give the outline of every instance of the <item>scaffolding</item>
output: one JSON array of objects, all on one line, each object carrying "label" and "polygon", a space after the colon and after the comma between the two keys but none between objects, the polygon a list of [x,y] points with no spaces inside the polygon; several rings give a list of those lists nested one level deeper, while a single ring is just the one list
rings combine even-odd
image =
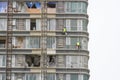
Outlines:
[{"label": "scaffolding", "polygon": [[[47,80],[47,45],[46,47],[47,39],[47,33],[46,35],[47,27],[47,0],[40,0],[42,8],[41,9],[41,44],[40,42],[41,48],[41,61],[39,62],[43,63],[41,65],[41,80]],[[12,32],[13,28],[12,30],[13,26],[13,0],[8,0],[7,15],[7,28],[6,43],[7,43],[6,46],[6,80],[11,80],[12,64],[12,48],[13,48],[12,44],[12,40],[13,34]]]},{"label": "scaffolding", "polygon": [[41,67],[41,80],[47,80],[47,45],[46,47],[47,39],[47,33],[46,35],[47,31],[46,33],[47,29],[47,0],[42,0],[41,3],[42,8],[41,9],[41,64],[42,62]]},{"label": "scaffolding", "polygon": [[8,5],[7,10],[7,28],[6,41],[6,80],[11,80],[11,75],[12,73],[11,72],[12,68],[11,70],[12,66],[12,35],[13,37],[12,29],[13,25],[12,27],[13,21],[13,0],[8,0],[8,1],[7,5],[8,3],[7,7]]}]

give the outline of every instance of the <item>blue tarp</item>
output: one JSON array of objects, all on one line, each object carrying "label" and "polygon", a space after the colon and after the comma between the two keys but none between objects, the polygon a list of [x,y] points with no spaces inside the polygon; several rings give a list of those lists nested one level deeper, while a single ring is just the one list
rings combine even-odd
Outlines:
[{"label": "blue tarp", "polygon": [[41,3],[39,2],[35,2],[36,9],[37,7],[39,9],[41,7]]},{"label": "blue tarp", "polygon": [[32,8],[33,4],[33,2],[26,2],[26,5],[30,8]]},{"label": "blue tarp", "polygon": [[35,6],[38,10],[41,6],[41,3],[39,2],[26,2],[27,6],[30,8],[32,8],[35,4]]},{"label": "blue tarp", "polygon": [[7,2],[0,2],[0,12],[6,12],[7,10]]}]

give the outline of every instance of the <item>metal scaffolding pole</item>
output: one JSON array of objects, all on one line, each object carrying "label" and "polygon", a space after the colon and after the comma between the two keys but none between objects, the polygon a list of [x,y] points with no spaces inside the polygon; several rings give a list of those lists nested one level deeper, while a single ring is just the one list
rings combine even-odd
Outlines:
[{"label": "metal scaffolding pole", "polygon": [[47,80],[47,45],[46,47],[47,39],[47,31],[46,33],[47,27],[47,0],[41,0],[41,7],[42,5],[41,12],[41,80]]},{"label": "metal scaffolding pole", "polygon": [[11,75],[12,61],[12,35],[13,37],[12,29],[13,25],[12,27],[13,21],[13,0],[8,0],[7,3],[8,3],[7,7],[8,5],[7,10],[7,30],[6,34],[7,32],[6,37],[6,80],[11,80]]}]

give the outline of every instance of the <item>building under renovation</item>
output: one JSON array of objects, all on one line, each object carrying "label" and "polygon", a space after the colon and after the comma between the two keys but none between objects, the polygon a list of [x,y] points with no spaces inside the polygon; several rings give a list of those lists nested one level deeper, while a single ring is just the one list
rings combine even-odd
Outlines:
[{"label": "building under renovation", "polygon": [[88,19],[87,10],[88,4],[88,0],[34,0],[0,0],[0,80],[89,80],[89,72],[88,63],[89,59],[88,42],[89,38],[88,37],[89,35],[87,31]]}]

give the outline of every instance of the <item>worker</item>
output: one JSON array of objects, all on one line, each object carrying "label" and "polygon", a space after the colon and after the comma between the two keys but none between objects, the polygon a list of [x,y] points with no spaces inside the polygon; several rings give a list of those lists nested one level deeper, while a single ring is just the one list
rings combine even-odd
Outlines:
[{"label": "worker", "polygon": [[63,34],[67,35],[67,30],[64,26],[63,30]]},{"label": "worker", "polygon": [[80,46],[80,42],[77,42],[76,45],[76,46],[79,50]]}]

